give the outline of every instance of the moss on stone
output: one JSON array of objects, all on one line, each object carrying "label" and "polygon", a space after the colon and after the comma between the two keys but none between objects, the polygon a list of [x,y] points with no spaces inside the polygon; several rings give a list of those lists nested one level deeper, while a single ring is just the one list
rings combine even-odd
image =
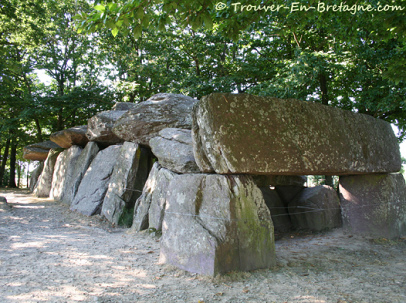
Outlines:
[{"label": "moss on stone", "polygon": [[127,228],[131,227],[133,221],[134,209],[135,208],[124,208],[122,213],[118,221],[118,225],[120,226],[129,227]]}]

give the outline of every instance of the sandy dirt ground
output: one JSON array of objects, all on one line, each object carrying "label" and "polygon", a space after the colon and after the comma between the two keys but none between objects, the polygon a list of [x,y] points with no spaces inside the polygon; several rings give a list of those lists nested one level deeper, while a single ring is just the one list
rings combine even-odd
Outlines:
[{"label": "sandy dirt ground", "polygon": [[0,196],[6,197],[12,207],[9,211],[0,209],[0,302],[205,302],[406,302],[406,239],[391,241],[384,239],[369,239],[346,234],[340,229],[320,234],[290,234],[276,242],[277,264],[276,268],[245,273],[233,273],[212,278],[186,272],[167,265],[158,264],[159,252],[159,238],[147,232],[136,233],[126,229],[113,227],[99,217],[89,218],[70,211],[67,206],[48,199],[37,199],[25,191],[2,190]]}]

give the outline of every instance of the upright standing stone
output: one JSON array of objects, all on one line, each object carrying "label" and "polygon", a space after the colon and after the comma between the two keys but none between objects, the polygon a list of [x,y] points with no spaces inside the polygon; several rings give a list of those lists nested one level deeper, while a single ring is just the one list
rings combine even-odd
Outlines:
[{"label": "upright standing stone", "polygon": [[341,226],[341,218],[340,201],[337,192],[331,187],[326,185],[313,187],[303,189],[301,193],[291,202],[289,204],[289,212],[293,227],[300,230],[309,230],[317,232],[337,228]]},{"label": "upright standing stone", "polygon": [[72,178],[68,179],[66,185],[66,189],[64,195],[62,195],[61,200],[64,203],[70,206],[76,194],[83,177],[94,158],[99,151],[98,145],[94,142],[89,142],[83,150],[77,159],[74,165],[74,168],[72,172]]},{"label": "upright standing stone", "polygon": [[208,275],[214,275],[231,271],[247,271],[262,268],[269,268],[275,264],[275,252],[272,219],[260,191],[249,176],[232,176],[197,174],[176,175],[170,183],[168,191],[166,208],[162,232],[160,262],[171,264],[188,271]]},{"label": "upright standing stone", "polygon": [[107,191],[109,182],[121,148],[119,145],[114,145],[108,147],[97,154],[85,174],[81,182],[76,195],[71,205],[71,210],[77,211],[85,215],[90,216],[100,213],[105,195]]},{"label": "upright standing stone", "polygon": [[122,146],[114,168],[103,204],[101,214],[111,222],[118,225],[122,216],[135,194],[135,183],[141,156],[141,149],[137,144],[130,142],[125,142]]},{"label": "upright standing stone", "polygon": [[162,167],[156,162],[153,166],[143,189],[142,195],[137,200],[134,211],[134,217],[132,227],[134,230],[139,231],[149,228],[154,228],[157,230],[162,230],[162,221],[163,221],[166,204],[166,196],[168,191],[168,187],[170,182],[176,174]]},{"label": "upright standing stone", "polygon": [[197,100],[183,95],[161,93],[153,96],[146,101],[139,103],[133,108],[126,112],[115,124],[112,131],[119,137],[126,141],[130,141],[142,144],[148,146],[150,139],[158,135],[159,131],[165,128],[174,128],[191,129],[192,125],[192,119],[191,115],[193,107]]},{"label": "upright standing stone", "polygon": [[50,191],[52,187],[53,178],[53,174],[56,161],[60,151],[52,149],[48,152],[48,156],[44,164],[44,168],[38,180],[38,183],[34,191],[34,194],[38,197],[49,197]]},{"label": "upright standing stone", "polygon": [[291,221],[289,216],[288,209],[284,204],[276,191],[268,186],[269,187],[259,187],[263,195],[265,202],[271,213],[271,217],[273,222],[275,238],[277,239],[281,237],[285,233],[291,231]]},{"label": "upright standing stone", "polygon": [[32,193],[37,185],[38,180],[43,170],[44,166],[44,162],[41,161],[36,168],[31,174],[30,180],[29,183],[30,190]]},{"label": "upright standing stone", "polygon": [[390,238],[394,238],[406,236],[406,187],[404,178],[402,174],[380,174],[356,176],[348,176],[340,177],[340,181],[339,190],[341,202],[343,222],[343,227],[347,232],[366,236]]},{"label": "upright standing stone", "polygon": [[241,94],[238,95],[215,93],[204,97],[194,109],[194,123],[192,131],[194,142],[195,159],[201,170],[207,172],[214,171],[220,174],[228,174],[232,173],[304,175],[308,174],[327,175],[345,175],[365,173],[390,172],[400,171],[401,161],[397,139],[389,123],[369,116],[311,102],[300,101],[291,99],[287,100]]},{"label": "upright standing stone", "polygon": [[52,186],[50,193],[50,198],[57,200],[62,200],[67,190],[69,190],[69,186],[73,177],[74,170],[76,161],[82,152],[82,148],[78,146],[73,146],[60,153],[55,164]]}]

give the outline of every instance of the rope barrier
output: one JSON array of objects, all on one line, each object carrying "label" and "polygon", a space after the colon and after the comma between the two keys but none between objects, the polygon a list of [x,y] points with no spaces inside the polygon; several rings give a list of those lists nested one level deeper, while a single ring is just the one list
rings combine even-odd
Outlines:
[{"label": "rope barrier", "polygon": [[[300,205],[295,207],[297,209],[308,209],[308,211],[298,212],[294,212],[288,213],[288,211],[288,207],[268,207],[271,213],[272,218],[273,217],[288,216],[304,214],[311,213],[322,212],[330,210],[342,210],[344,207],[326,208],[315,208],[307,206],[302,206]],[[187,213],[182,213],[167,211],[165,211],[165,214],[170,214],[186,216],[193,217],[204,217],[217,220],[230,220],[225,218],[216,217],[204,214],[198,214],[198,215]],[[351,205],[350,208],[352,209],[356,209],[376,206],[379,205],[383,205],[380,203],[371,203],[373,204],[361,205]],[[276,209],[286,209],[287,213],[283,214],[278,214],[272,215],[272,209],[278,210]],[[395,203],[388,203],[388,205],[402,205],[406,204],[406,203],[397,202]],[[143,192],[143,191],[125,188],[126,190],[139,192]]]}]

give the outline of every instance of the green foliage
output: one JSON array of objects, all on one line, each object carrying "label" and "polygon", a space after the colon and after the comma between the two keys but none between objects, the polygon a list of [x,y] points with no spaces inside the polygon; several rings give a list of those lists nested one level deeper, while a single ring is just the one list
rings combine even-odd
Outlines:
[{"label": "green foliage", "polygon": [[130,228],[133,222],[134,208],[125,208],[124,207],[123,212],[119,219],[118,224],[120,226],[127,227]]}]

